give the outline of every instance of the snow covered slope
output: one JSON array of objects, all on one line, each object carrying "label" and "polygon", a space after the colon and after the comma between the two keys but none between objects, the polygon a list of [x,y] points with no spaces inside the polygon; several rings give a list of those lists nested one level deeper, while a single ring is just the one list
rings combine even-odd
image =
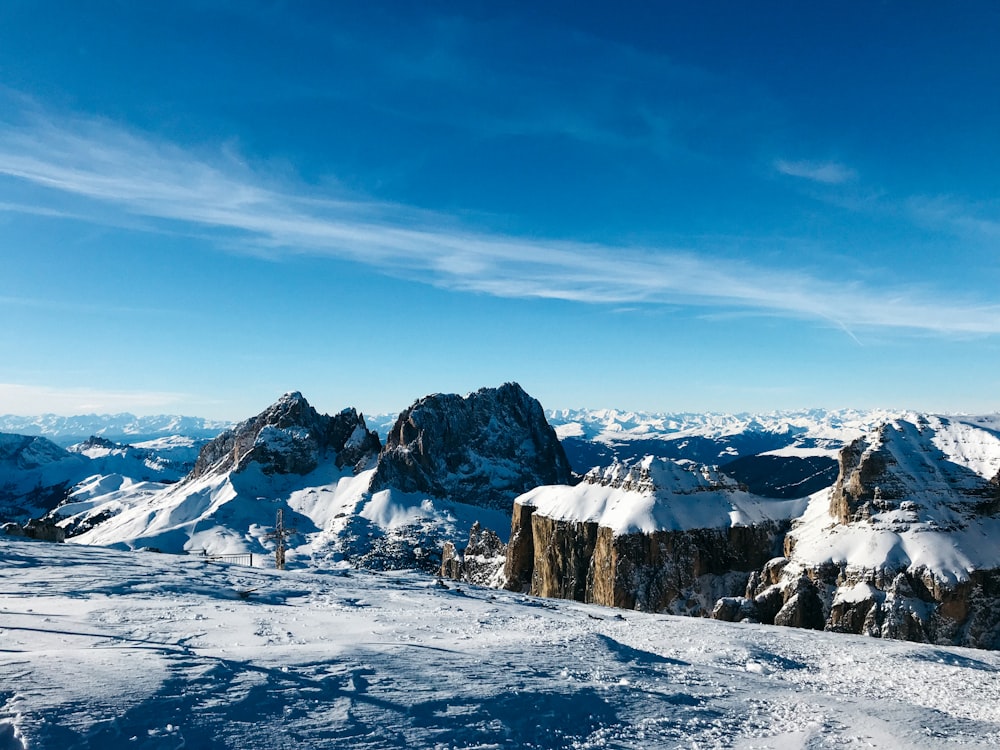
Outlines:
[{"label": "snow covered slope", "polygon": [[786,540],[786,557],[775,561],[747,589],[757,617],[765,621],[789,619],[799,624],[875,635],[1000,648],[1000,530],[1000,433],[983,427],[983,421],[909,414],[879,427],[841,451],[840,474],[834,488],[813,495],[806,511]]},{"label": "snow covered slope", "polygon": [[140,481],[177,482],[194,468],[192,453],[196,456],[204,441],[177,436],[149,441],[135,445],[116,443],[104,438],[93,436],[84,442],[68,447],[70,452],[85,456],[91,460],[90,470],[95,474],[107,475],[114,474]]},{"label": "snow covered slope", "polygon": [[178,436],[162,438],[132,446],[94,437],[65,449],[43,437],[33,436],[0,434],[0,522],[24,523],[30,518],[38,518],[55,508],[85,484],[91,493],[95,484],[122,486],[138,482],[170,483],[178,481],[190,471],[203,440]]},{"label": "snow covered slope", "polygon": [[713,467],[646,456],[637,462],[617,462],[605,469],[594,469],[576,486],[544,486],[526,493],[517,499],[518,504],[535,507],[534,514],[559,521],[595,523],[617,534],[650,533],[663,530],[674,531],[744,525],[795,517],[801,513],[805,502],[772,500],[755,496]]},{"label": "snow covered slope", "polygon": [[714,748],[918,748],[984,747],[1000,745],[1000,654],[621,611],[473,587],[442,587],[420,574],[300,570],[282,573],[169,556],[0,539],[0,749],[9,750],[113,748],[369,748]]},{"label": "snow covered slope", "polygon": [[350,408],[332,417],[318,414],[299,393],[288,393],[260,414],[221,434],[202,449],[192,471],[181,482],[169,486],[132,482],[113,482],[106,478],[83,485],[56,513],[76,543],[136,548],[149,547],[171,552],[194,552],[221,555],[252,553],[265,556],[275,545],[266,536],[274,528],[278,509],[284,511],[284,522],[300,534],[291,541],[301,543],[305,535],[317,533],[335,514],[353,512],[361,496],[354,476],[372,460],[380,447],[377,438],[365,429],[363,418]]},{"label": "snow covered slope", "polygon": [[20,522],[43,515],[64,499],[70,487],[90,474],[90,461],[85,457],[71,453],[44,438],[0,433],[0,522]]}]

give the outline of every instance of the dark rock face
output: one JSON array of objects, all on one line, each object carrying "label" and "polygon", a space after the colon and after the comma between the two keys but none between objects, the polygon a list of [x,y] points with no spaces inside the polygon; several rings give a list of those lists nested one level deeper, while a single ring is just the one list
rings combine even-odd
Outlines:
[{"label": "dark rock face", "polygon": [[539,485],[569,483],[572,474],[565,454],[538,401],[527,395],[518,384],[509,383],[497,388],[485,388],[466,396],[436,394],[420,399],[399,416],[388,437],[371,484],[372,492],[391,487],[407,492],[421,492],[480,507],[510,510],[515,497]]},{"label": "dark rock face", "polygon": [[380,448],[378,437],[367,429],[363,417],[351,407],[334,416],[320,415],[297,391],[284,396],[260,414],[222,433],[203,448],[188,481],[212,472],[240,472],[257,463],[265,474],[307,474],[316,469],[323,460],[332,459],[338,467],[355,466],[372,458]]},{"label": "dark rock face", "polygon": [[825,621],[823,603],[820,598],[816,584],[807,576],[802,576],[789,587],[787,598],[781,608],[774,617],[774,625],[820,630],[824,629]]},{"label": "dark rock face", "polygon": [[534,537],[531,524],[531,517],[535,509],[532,505],[515,503],[513,508],[511,533],[507,547],[506,559],[504,571],[506,589],[525,592],[530,591],[533,572],[534,560]]},{"label": "dark rock face", "polygon": [[537,596],[570,599],[587,602],[605,603],[596,599],[593,592],[593,568],[605,568],[610,561],[603,558],[595,559],[595,551],[599,530],[598,523],[582,521],[556,521],[534,513],[531,518],[534,553],[530,593]]},{"label": "dark rock face", "polygon": [[66,533],[63,529],[53,523],[37,519],[32,519],[23,525],[15,523],[7,523],[1,527],[6,535],[60,543],[65,541]]},{"label": "dark rock face", "polygon": [[483,529],[477,521],[471,528],[469,541],[464,550],[458,551],[452,542],[446,542],[442,555],[441,577],[482,585],[489,585],[494,582],[504,567],[506,547],[497,534],[490,529]]},{"label": "dark rock face", "polygon": [[871,515],[871,504],[875,497],[875,487],[879,487],[880,499],[889,500],[882,496],[881,484],[889,485],[889,469],[895,462],[893,458],[881,452],[867,451],[869,444],[865,438],[860,438],[841,450],[838,459],[839,469],[838,476],[831,497],[830,513],[842,524]]}]

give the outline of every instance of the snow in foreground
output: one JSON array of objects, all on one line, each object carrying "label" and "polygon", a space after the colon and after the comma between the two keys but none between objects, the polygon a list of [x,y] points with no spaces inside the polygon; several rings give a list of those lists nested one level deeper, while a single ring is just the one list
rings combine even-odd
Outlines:
[{"label": "snow in foreground", "polygon": [[283,572],[210,563],[195,558],[0,539],[0,750],[28,748],[353,748],[452,747],[698,748],[935,747],[1000,745],[1000,654],[795,630],[625,612],[454,584],[443,586],[415,572],[380,574],[345,570]]}]

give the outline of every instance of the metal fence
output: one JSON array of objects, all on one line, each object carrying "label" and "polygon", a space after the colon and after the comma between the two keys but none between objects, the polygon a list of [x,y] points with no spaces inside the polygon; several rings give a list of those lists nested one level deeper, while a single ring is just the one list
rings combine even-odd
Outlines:
[{"label": "metal fence", "polygon": [[253,559],[254,557],[253,553],[229,554],[222,555],[218,554],[210,554],[204,551],[199,555],[208,562],[221,562],[246,566],[253,567],[254,563]]}]

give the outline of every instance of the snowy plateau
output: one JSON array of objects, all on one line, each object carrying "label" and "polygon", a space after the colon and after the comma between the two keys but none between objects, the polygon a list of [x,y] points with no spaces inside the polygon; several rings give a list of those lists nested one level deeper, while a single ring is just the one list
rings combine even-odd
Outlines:
[{"label": "snowy plateau", "polygon": [[[299,393],[290,393],[236,426],[175,417],[20,418],[30,429],[0,438],[0,552],[0,750],[76,747],[733,747],[752,748],[993,746],[1000,744],[1000,547],[1000,417],[950,417],[886,411],[810,411],[755,415],[646,414],[608,410],[546,411],[515,383],[462,396],[432,393],[396,415],[318,414]],[[287,570],[274,569],[277,538],[285,539]],[[23,537],[63,538],[73,544],[52,544]]]}]

